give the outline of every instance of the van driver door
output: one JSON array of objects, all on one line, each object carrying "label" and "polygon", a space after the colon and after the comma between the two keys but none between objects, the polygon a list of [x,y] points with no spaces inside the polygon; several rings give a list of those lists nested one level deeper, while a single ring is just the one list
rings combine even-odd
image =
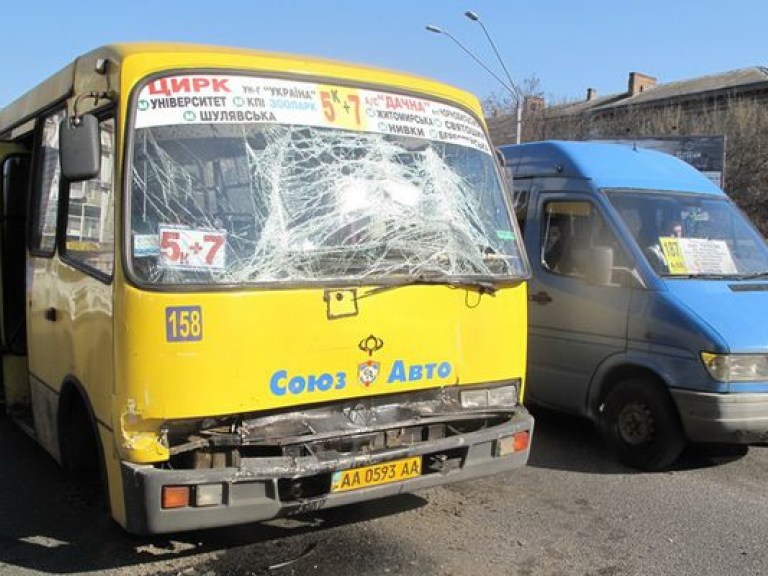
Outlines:
[{"label": "van driver door", "polygon": [[529,325],[528,394],[534,402],[580,415],[585,411],[589,384],[599,364],[608,357],[626,350],[628,313],[633,285],[628,254],[598,204],[587,194],[540,193],[534,211],[537,217],[529,218],[526,243],[534,273],[529,285]]}]

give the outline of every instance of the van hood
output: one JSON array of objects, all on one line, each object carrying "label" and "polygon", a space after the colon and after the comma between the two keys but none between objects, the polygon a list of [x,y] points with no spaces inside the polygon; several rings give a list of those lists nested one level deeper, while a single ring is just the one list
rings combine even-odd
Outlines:
[{"label": "van hood", "polygon": [[727,348],[726,352],[741,353],[768,353],[768,282],[743,281],[679,279],[665,281],[666,288],[679,302],[682,306],[690,310],[720,336]]}]

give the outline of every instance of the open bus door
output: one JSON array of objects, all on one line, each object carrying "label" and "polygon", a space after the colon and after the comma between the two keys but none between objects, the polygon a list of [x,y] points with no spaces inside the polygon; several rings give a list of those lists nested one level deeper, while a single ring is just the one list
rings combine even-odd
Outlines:
[{"label": "open bus door", "polygon": [[29,383],[27,372],[26,311],[25,299],[26,283],[26,217],[28,201],[30,155],[20,144],[0,141],[0,165],[2,173],[0,184],[0,347],[2,353],[2,385],[0,389],[0,400],[5,404],[4,411],[18,418],[23,422],[30,417]]}]

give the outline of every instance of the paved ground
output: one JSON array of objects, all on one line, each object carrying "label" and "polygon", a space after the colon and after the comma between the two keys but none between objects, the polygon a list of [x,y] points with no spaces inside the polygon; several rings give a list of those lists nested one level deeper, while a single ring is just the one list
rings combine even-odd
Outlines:
[{"label": "paved ground", "polygon": [[589,425],[579,420],[539,413],[531,462],[524,470],[469,483],[289,520],[151,539],[135,539],[126,535],[91,504],[69,488],[55,464],[3,418],[0,427],[0,576],[37,573],[52,574],[101,573],[120,575],[179,574],[192,576],[313,574],[318,575],[561,575],[768,575],[768,448],[754,447],[743,457],[716,464],[699,451],[689,451],[674,472],[639,474],[612,462]]}]

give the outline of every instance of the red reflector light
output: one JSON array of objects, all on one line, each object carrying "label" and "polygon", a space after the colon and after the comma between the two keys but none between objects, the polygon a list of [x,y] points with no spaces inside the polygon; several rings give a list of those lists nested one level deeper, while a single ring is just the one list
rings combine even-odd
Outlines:
[{"label": "red reflector light", "polygon": [[528,431],[513,433],[513,440],[514,452],[518,452],[526,450],[529,446],[530,435]]},{"label": "red reflector light", "polygon": [[190,487],[186,486],[163,486],[162,491],[162,508],[165,509],[179,508],[189,506],[190,498]]}]

